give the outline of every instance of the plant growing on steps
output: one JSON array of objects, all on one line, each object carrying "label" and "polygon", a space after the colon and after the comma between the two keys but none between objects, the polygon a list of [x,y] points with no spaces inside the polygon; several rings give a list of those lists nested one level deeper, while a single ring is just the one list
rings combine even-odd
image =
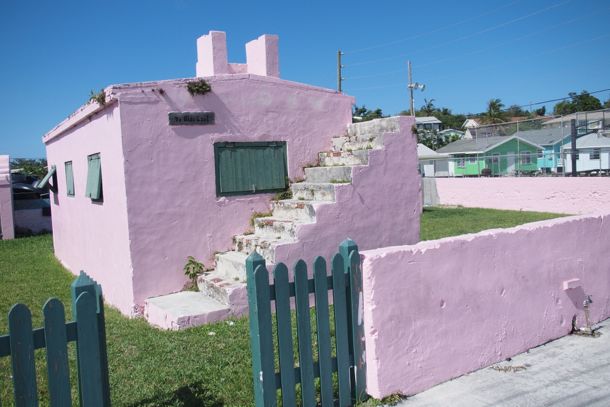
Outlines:
[{"label": "plant growing on steps", "polygon": [[254,211],[250,219],[250,226],[253,227],[255,226],[255,220],[258,218],[266,217],[270,217],[272,214],[272,212],[260,212]]},{"label": "plant growing on steps", "polygon": [[199,80],[191,81],[187,82],[187,89],[191,96],[199,95],[203,95],[211,91],[211,87],[209,83],[203,79],[197,79]]},{"label": "plant growing on steps", "polygon": [[193,289],[196,285],[197,281],[197,277],[201,275],[205,270],[204,264],[198,261],[192,256],[188,256],[187,261],[183,269],[185,276],[190,280],[187,289]]}]

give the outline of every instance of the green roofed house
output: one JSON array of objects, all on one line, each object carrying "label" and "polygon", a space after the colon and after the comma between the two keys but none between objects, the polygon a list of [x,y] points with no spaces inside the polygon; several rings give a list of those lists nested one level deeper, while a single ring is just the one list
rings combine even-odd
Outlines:
[{"label": "green roofed house", "polygon": [[539,152],[544,149],[537,144],[514,135],[512,136],[499,136],[481,137],[474,139],[460,139],[437,150],[437,153],[449,155],[449,176],[477,176],[481,175],[496,176],[514,175],[518,173],[535,173],[538,169],[537,157]]}]

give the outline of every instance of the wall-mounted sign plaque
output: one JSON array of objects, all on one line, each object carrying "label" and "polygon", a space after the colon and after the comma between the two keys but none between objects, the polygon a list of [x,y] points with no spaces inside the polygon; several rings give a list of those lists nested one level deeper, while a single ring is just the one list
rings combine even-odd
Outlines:
[{"label": "wall-mounted sign plaque", "polygon": [[211,125],[215,124],[215,116],[214,112],[168,112],[169,121],[169,125]]}]

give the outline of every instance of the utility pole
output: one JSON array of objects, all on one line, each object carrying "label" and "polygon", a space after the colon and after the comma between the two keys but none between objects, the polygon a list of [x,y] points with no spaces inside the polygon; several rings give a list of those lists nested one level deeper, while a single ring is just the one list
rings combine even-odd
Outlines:
[{"label": "utility pole", "polygon": [[337,53],[337,89],[339,93],[342,93],[342,80],[343,82],[342,71],[343,66],[342,63],[342,56],[343,54],[340,49],[339,49]]},{"label": "utility pole", "polygon": [[576,152],[577,150],[576,145],[577,133],[576,126],[576,122],[575,118],[570,120],[571,126],[571,173],[572,177],[576,177],[577,175],[577,171],[576,164],[577,166]]},{"label": "utility pole", "polygon": [[408,68],[408,83],[407,87],[408,87],[410,94],[410,112],[411,116],[415,116],[414,99],[413,90],[416,89],[420,89],[422,92],[425,88],[425,86],[426,85],[417,83],[418,82],[413,83],[412,78],[412,71],[411,62],[407,60]]},{"label": "utility pole", "polygon": [[414,105],[414,99],[412,81],[412,70],[411,61],[407,61],[408,67],[408,86],[410,93],[410,112],[411,116],[415,116]]}]

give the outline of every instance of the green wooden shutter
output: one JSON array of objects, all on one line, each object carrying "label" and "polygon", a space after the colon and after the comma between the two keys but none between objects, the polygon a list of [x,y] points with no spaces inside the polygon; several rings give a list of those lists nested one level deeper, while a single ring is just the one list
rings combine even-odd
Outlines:
[{"label": "green wooden shutter", "polygon": [[43,179],[39,181],[36,185],[37,188],[44,188],[49,182],[51,178],[56,172],[56,166],[52,165],[50,169]]},{"label": "green wooden shutter", "polygon": [[240,195],[278,191],[286,189],[288,185],[286,146],[286,142],[254,142],[232,143],[224,142],[214,144],[216,173],[216,188],[218,196],[235,195]]},{"label": "green wooden shutter", "polygon": [[67,196],[73,196],[75,195],[74,188],[74,181],[73,172],[72,161],[67,161],[69,162],[65,162],[66,187],[67,189]]},{"label": "green wooden shutter", "polygon": [[94,154],[89,156],[88,157],[88,173],[86,189],[86,196],[94,200],[100,200],[102,197],[102,182],[101,165],[100,154]]}]

